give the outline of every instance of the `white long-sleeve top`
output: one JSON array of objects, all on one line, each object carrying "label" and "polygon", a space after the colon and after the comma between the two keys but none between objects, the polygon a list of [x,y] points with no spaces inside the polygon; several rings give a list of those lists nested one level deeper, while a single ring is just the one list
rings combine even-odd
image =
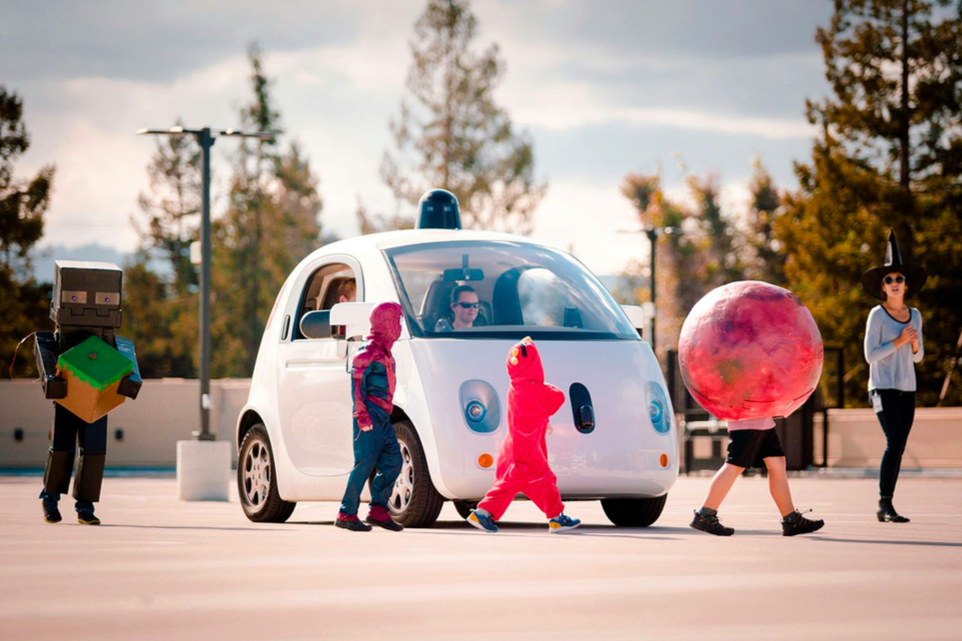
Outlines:
[{"label": "white long-sleeve top", "polygon": [[[916,376],[914,364],[922,360],[924,353],[922,337],[922,319],[918,309],[910,307],[910,319],[905,322],[898,321],[889,314],[881,304],[872,309],[868,317],[864,342],[864,350],[865,358],[870,367],[868,389],[895,389],[903,391],[916,391]],[[913,355],[911,343],[907,343],[898,348],[893,345],[909,322],[918,333],[919,351]]]}]

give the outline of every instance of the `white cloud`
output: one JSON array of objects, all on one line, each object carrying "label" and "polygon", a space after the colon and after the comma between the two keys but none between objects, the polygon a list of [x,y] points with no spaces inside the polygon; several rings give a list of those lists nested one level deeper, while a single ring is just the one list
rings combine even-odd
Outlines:
[{"label": "white cloud", "polygon": [[647,255],[647,242],[643,234],[621,232],[639,229],[638,219],[631,204],[620,192],[617,185],[602,186],[586,183],[566,182],[551,185],[547,194],[536,212],[536,227],[531,239],[572,252],[597,275],[618,274],[631,258],[641,258]]}]

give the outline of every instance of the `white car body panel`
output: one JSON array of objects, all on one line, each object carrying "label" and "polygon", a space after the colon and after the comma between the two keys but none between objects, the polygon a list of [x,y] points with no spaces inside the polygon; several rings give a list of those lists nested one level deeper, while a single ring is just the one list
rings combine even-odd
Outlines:
[{"label": "white car body panel", "polygon": [[[287,501],[340,500],[353,463],[349,366],[359,344],[327,339],[290,339],[301,293],[314,271],[327,263],[346,263],[355,270],[358,302],[400,302],[393,275],[382,249],[427,242],[478,240],[535,243],[516,236],[484,232],[433,230],[410,230],[371,235],[330,244],[312,253],[294,269],[278,297],[262,338],[248,400],[236,424],[239,435],[255,412],[270,436],[279,495]],[[676,427],[670,405],[671,429],[665,435],[655,431],[648,416],[644,384],[651,380],[664,387],[664,379],[648,344],[640,340],[540,340],[533,334],[543,358],[547,381],[565,391],[566,402],[550,421],[555,431],[548,438],[549,459],[565,498],[655,497],[667,493],[677,479],[679,454]],[[483,451],[495,456],[507,431],[507,374],[504,361],[514,339],[413,338],[403,321],[402,334],[392,350],[397,364],[397,386],[393,402],[412,422],[420,438],[435,489],[446,498],[478,499],[494,481],[494,468],[482,470],[475,461]],[[469,379],[487,380],[497,392],[501,406],[501,422],[493,433],[475,433],[467,427],[459,401],[460,384]],[[585,435],[576,430],[568,390],[573,382],[584,383],[591,395],[596,427]],[[668,467],[661,466],[662,453],[668,456]]]}]

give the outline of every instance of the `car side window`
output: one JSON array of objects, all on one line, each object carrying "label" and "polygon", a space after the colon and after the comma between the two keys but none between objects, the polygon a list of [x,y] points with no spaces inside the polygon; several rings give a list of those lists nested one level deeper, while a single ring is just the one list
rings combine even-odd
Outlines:
[{"label": "car side window", "polygon": [[354,302],[359,301],[357,276],[351,266],[343,263],[330,263],[317,268],[308,280],[301,294],[295,325],[294,340],[309,340],[300,332],[300,320],[306,314],[313,311],[328,311],[339,302]]}]

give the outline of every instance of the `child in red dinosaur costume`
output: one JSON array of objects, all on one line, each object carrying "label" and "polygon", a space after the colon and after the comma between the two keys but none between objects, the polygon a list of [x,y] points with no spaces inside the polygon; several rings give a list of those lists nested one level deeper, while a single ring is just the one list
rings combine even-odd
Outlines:
[{"label": "child in red dinosaur costume", "polygon": [[[396,382],[394,358],[390,350],[400,335],[401,306],[396,303],[390,302],[377,305],[370,314],[372,333],[353,359],[352,374],[354,454],[355,465],[350,475],[335,526],[354,531],[370,531],[372,525],[399,532],[404,527],[392,520],[386,505],[402,465],[402,460],[395,430],[390,419]],[[366,525],[357,516],[361,491],[375,468],[379,471],[371,483],[371,503]]]},{"label": "child in red dinosaur costume", "polygon": [[466,520],[472,525],[487,532],[498,532],[495,521],[499,520],[515,496],[522,492],[542,510],[549,519],[549,532],[561,532],[573,529],[581,523],[563,514],[564,508],[557,485],[557,478],[550,468],[547,457],[546,433],[551,431],[548,419],[560,409],[566,397],[560,389],[544,382],[544,372],[540,355],[531,338],[527,337],[511,349],[506,363],[510,381],[507,416],[509,431],[502,444],[498,458],[495,484]]}]

